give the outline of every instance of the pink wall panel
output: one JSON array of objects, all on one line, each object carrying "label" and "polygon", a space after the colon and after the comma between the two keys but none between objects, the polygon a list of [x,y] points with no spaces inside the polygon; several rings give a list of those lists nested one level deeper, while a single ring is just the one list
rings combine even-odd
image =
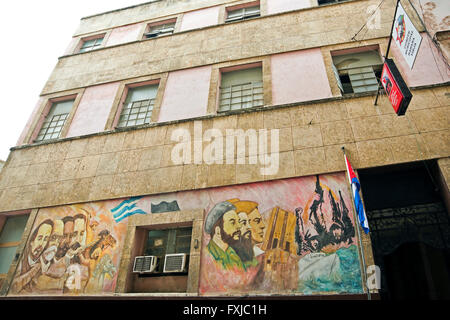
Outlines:
[{"label": "pink wall panel", "polygon": [[311,0],[267,0],[268,15],[269,14],[273,14],[283,12],[305,8],[311,7]]},{"label": "pink wall panel", "polygon": [[32,123],[32,122],[35,118],[36,117],[40,107],[44,100],[44,98],[39,98],[38,102],[37,102],[35,107],[24,128],[16,144],[17,146],[25,144],[27,144],[26,140],[25,142],[24,140],[27,134],[31,127]]},{"label": "pink wall panel", "polygon": [[75,53],[74,51],[78,43],[80,38],[78,37],[74,38],[73,37],[70,43],[67,47],[64,53],[64,55],[70,55]]},{"label": "pink wall panel", "polygon": [[216,25],[218,22],[219,11],[219,7],[217,6],[215,7],[207,8],[205,9],[188,12],[183,15],[180,31],[184,31],[208,26],[212,25]]},{"label": "pink wall panel", "polygon": [[191,118],[201,116],[206,114],[210,81],[211,73],[211,66],[202,67],[172,72],[169,74],[160,112],[159,118],[159,122],[177,120]]},{"label": "pink wall panel", "polygon": [[450,75],[448,70],[442,59],[442,57],[435,48],[434,45],[430,46],[431,41],[425,33],[421,33],[422,39],[418,53],[412,70],[409,67],[406,61],[395,43],[392,43],[391,47],[390,56],[393,56],[397,67],[401,73],[408,86],[412,87],[417,86],[436,84],[450,81]]},{"label": "pink wall panel", "polygon": [[138,40],[140,38],[140,34],[143,27],[143,25],[141,24],[133,24],[131,25],[125,26],[113,29],[110,34],[107,40],[106,46],[110,46],[119,44]]},{"label": "pink wall panel", "polygon": [[104,127],[110,112],[116,94],[120,83],[111,83],[109,84],[101,85],[87,88],[83,95],[70,127],[67,137],[77,136],[95,133],[104,131]]},{"label": "pink wall panel", "polygon": [[274,105],[327,98],[332,96],[321,51],[318,48],[275,55],[271,57],[272,81],[272,96]]}]

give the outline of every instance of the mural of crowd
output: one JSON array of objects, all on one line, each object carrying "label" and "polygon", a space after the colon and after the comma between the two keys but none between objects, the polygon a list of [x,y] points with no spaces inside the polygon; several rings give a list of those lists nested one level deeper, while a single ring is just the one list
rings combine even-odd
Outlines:
[{"label": "mural of crowd", "polygon": [[159,195],[145,196],[45,209],[40,209],[15,276],[10,294],[85,294],[114,292],[120,258],[126,231],[128,216],[135,214],[146,214],[199,209],[205,209],[201,257],[199,291],[200,295],[277,293],[313,294],[334,293],[363,293],[358,250],[348,184],[343,173],[288,179]]},{"label": "mural of crowd", "polygon": [[75,293],[95,293],[113,290],[112,283],[117,272],[117,263],[112,262],[118,258],[118,236],[123,237],[122,233],[117,235],[121,228],[113,228],[109,214],[102,213],[106,210],[86,205],[78,205],[49,209],[43,209],[38,214],[37,226],[33,230],[24,251],[22,259],[18,267],[11,289],[13,294],[41,293],[50,294]]}]

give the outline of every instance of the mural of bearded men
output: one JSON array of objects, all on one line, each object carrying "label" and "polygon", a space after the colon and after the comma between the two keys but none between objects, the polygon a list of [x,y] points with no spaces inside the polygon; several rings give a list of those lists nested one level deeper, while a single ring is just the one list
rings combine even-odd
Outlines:
[{"label": "mural of bearded men", "polygon": [[[233,247],[243,262],[246,268],[259,264],[255,257],[263,252],[255,245],[262,242],[265,226],[257,207],[258,203],[250,201],[242,201],[238,199],[227,200],[234,205],[238,214],[241,235],[239,241]],[[257,226],[255,219],[257,214],[261,220]],[[249,216],[254,217],[252,222]],[[251,227],[255,225],[255,230]],[[256,237],[257,241],[254,241]]]},{"label": "mural of bearded men", "polygon": [[35,279],[41,270],[41,261],[40,259],[42,254],[47,248],[54,225],[53,220],[47,219],[40,224],[33,232],[26,248],[24,252],[20,267],[19,268],[20,272],[20,276],[15,279],[12,288],[14,292],[18,293],[23,290],[31,292],[35,284]]},{"label": "mural of bearded men", "polygon": [[206,249],[218,264],[219,262],[224,269],[230,269],[234,267],[244,268],[244,265],[241,259],[233,248],[240,239],[240,229],[239,218],[236,212],[236,207],[228,201],[224,201],[215,205],[207,215],[204,228],[206,233],[210,235],[211,237]]},{"label": "mural of bearded men", "polygon": [[[64,240],[64,231],[68,229],[66,228],[63,219],[54,220],[54,227],[47,249],[43,252],[41,260],[42,264],[41,272],[36,281],[36,288],[41,291],[47,291],[51,290],[55,293],[59,292],[63,285],[62,279],[60,279],[65,272],[66,266],[62,258],[66,255],[64,250],[61,249],[61,244]],[[61,252],[64,251],[64,254]]]}]

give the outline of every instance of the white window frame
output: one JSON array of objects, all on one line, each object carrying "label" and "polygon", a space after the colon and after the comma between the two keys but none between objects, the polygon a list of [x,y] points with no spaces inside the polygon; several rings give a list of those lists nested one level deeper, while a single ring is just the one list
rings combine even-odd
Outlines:
[{"label": "white window frame", "polygon": [[[258,2],[258,4],[240,8],[236,9],[227,9],[227,17],[225,21],[225,23],[226,23],[248,19],[258,17],[261,15],[260,5]],[[257,10],[254,9],[257,8]]]},{"label": "white window frame", "polygon": [[218,113],[251,108],[264,106],[264,90],[262,70],[262,65],[260,66],[254,66],[247,68],[240,69],[232,71],[222,71],[222,76],[228,73],[237,72],[259,68],[261,69],[261,79],[258,81],[253,81],[243,80],[243,81],[224,86],[222,79],[219,88],[219,100]]},{"label": "white window frame", "polygon": [[[92,51],[100,48],[104,42],[105,36],[104,34],[100,35],[99,35],[92,37],[85,38],[81,40],[81,43],[78,53],[82,53]],[[86,43],[91,42],[89,41],[94,41],[93,44],[85,47]]]},{"label": "white window frame", "polygon": [[[54,140],[59,139],[63,130],[72,111],[75,103],[75,96],[64,100],[52,101],[44,120],[35,137],[34,142],[38,142]],[[70,111],[64,113],[65,110],[55,111],[54,109],[59,105],[71,102]],[[51,135],[48,137],[46,136]]]},{"label": "white window frame", "polygon": [[[28,221],[29,215],[29,213],[22,213],[18,214],[12,214],[14,215],[9,214],[0,216],[0,236],[5,229],[7,221],[9,218],[13,218],[22,216],[26,216]],[[21,243],[21,239],[17,240],[19,241],[9,242],[1,242],[0,244],[0,248],[16,248],[17,253],[17,249]],[[8,272],[6,273],[0,273],[0,279],[5,278]],[[22,238],[24,230],[25,230],[27,222],[26,221],[24,227],[22,231],[21,238]],[[11,264],[14,260],[14,257],[12,262],[11,260]]]},{"label": "white window frame", "polygon": [[176,20],[170,20],[165,22],[154,24],[149,24],[146,29],[147,30],[144,34],[144,39],[149,39],[173,34],[175,30]]},{"label": "white window frame", "polygon": [[[367,92],[376,92],[378,88],[378,80],[379,80],[376,76],[375,72],[381,72],[383,64],[380,56],[380,60],[379,63],[373,63],[355,66],[353,67],[342,67],[338,68],[335,64],[334,60],[332,58],[332,66],[333,72],[339,88],[342,94],[358,93]],[[352,88],[352,92],[346,92],[346,86],[347,82],[343,83],[341,76],[348,76]],[[352,54],[358,54],[371,51],[376,51],[368,49],[355,52]],[[351,59],[352,53],[347,53],[349,54],[335,55],[338,56],[345,56]]]},{"label": "white window frame", "polygon": [[[135,85],[128,87],[126,93],[119,116],[117,121],[116,128],[122,128],[133,127],[147,124],[151,123],[155,103],[159,88],[159,82],[153,82],[140,85]],[[154,96],[144,99],[134,100],[128,101],[129,97],[133,90],[138,90],[145,87],[155,87]],[[143,123],[137,123],[139,119],[143,119]]]}]

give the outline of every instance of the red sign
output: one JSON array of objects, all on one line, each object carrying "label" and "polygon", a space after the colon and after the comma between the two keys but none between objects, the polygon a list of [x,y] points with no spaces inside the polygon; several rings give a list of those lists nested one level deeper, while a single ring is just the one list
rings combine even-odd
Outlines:
[{"label": "red sign", "polygon": [[381,81],[385,91],[397,115],[404,115],[412,97],[412,95],[410,91],[397,68],[392,59],[386,59],[384,64],[382,73],[381,77]]}]

